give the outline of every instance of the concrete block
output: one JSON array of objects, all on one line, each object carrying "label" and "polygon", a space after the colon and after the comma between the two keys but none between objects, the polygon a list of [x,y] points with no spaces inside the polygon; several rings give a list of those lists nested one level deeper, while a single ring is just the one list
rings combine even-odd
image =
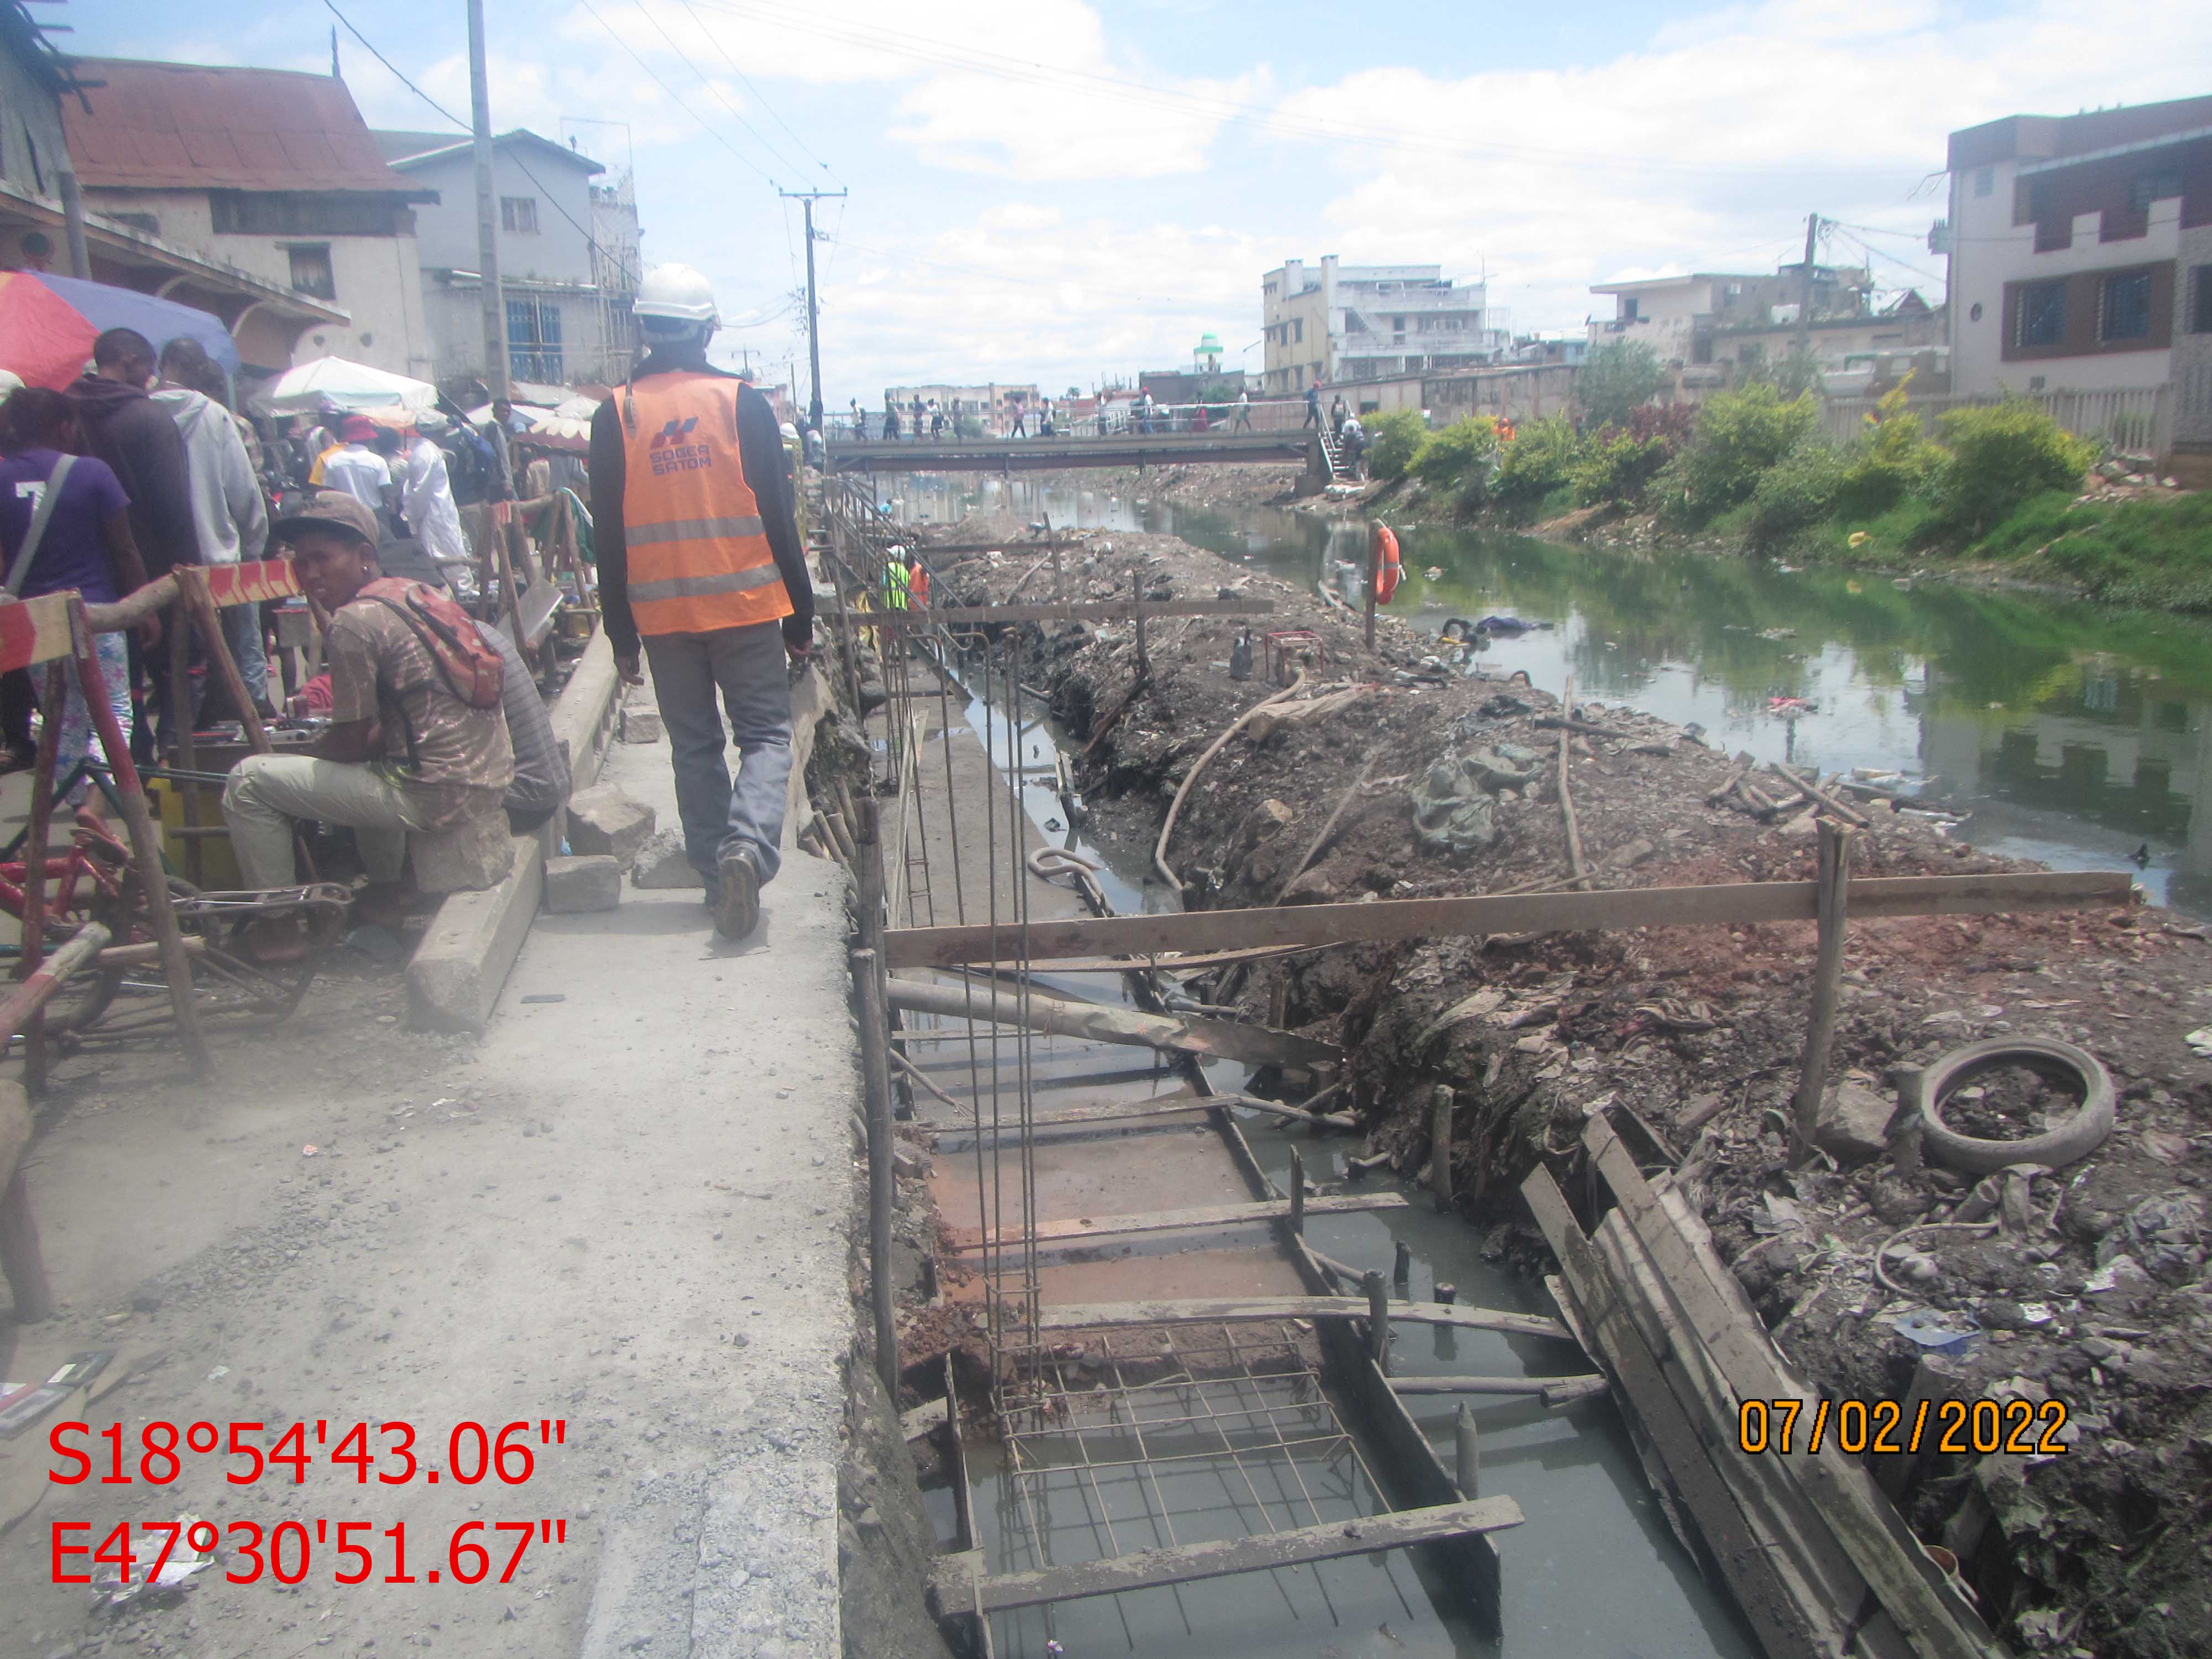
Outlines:
[{"label": "concrete block", "polygon": [[687,889],[704,890],[704,878],[689,861],[681,832],[672,830],[659,830],[643,844],[631,861],[633,884],[641,889],[679,890]]},{"label": "concrete block", "polygon": [[662,719],[657,708],[625,705],[621,711],[619,720],[621,740],[627,744],[645,744],[659,743],[664,735]]},{"label": "concrete block", "polygon": [[547,860],[544,876],[543,908],[551,914],[576,914],[611,909],[620,904],[623,868],[619,860],[608,854],[557,857]]},{"label": "concrete block", "polygon": [[645,842],[655,829],[656,815],[653,809],[627,795],[617,787],[609,784],[580,791],[571,795],[568,807],[568,839],[572,853],[607,854],[626,862]]},{"label": "concrete block", "polygon": [[427,894],[483,890],[495,884],[511,871],[515,859],[514,839],[503,810],[495,805],[492,811],[441,830],[409,834],[409,848],[418,889]]}]

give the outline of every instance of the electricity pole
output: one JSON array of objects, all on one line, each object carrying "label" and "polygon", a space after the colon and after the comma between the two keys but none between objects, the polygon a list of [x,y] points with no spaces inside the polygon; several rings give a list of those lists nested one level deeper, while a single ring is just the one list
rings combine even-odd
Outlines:
[{"label": "electricity pole", "polygon": [[467,0],[472,116],[474,167],[484,356],[483,378],[494,400],[508,398],[511,390],[505,310],[499,273],[493,149],[489,114],[483,0]]},{"label": "electricity pole", "polygon": [[1809,349],[1809,340],[1816,239],[1822,219],[1818,213],[1808,214],[1803,264],[1801,269],[1800,299],[1795,339],[1795,350],[1801,360]]},{"label": "electricity pole", "polygon": [[805,226],[808,331],[810,355],[811,388],[807,426],[818,432],[823,428],[823,418],[818,335],[818,309],[814,246],[817,238],[813,221],[813,207],[817,201],[829,198],[842,198],[848,193],[842,189],[833,192],[818,191],[779,191],[785,198],[802,200]]}]

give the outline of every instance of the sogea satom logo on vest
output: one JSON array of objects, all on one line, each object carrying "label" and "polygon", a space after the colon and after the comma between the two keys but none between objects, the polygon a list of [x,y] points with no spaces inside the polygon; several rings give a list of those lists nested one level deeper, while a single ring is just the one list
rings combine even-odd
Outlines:
[{"label": "sogea satom logo on vest", "polygon": [[653,438],[648,449],[652,472],[657,477],[688,471],[700,470],[712,466],[711,447],[704,442],[694,444],[684,442],[699,422],[696,416],[679,421],[672,420]]}]

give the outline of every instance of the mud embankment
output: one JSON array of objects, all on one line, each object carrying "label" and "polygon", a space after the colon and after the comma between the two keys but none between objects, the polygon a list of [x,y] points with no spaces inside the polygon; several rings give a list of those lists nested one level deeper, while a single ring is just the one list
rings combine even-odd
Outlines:
[{"label": "mud embankment", "polygon": [[[2024,1650],[2130,1658],[2212,1651],[2201,1555],[2212,1492],[2212,1409],[2203,1399],[2212,1321],[2201,1187],[2212,1164],[2212,1064],[2184,1039],[2212,1019],[2212,945],[2154,909],[1871,922],[1852,927],[1832,1073],[1847,1085],[1822,1160],[1793,1170],[1785,1119],[1804,1035],[1814,940],[1812,925],[1403,941],[1273,960],[1200,988],[1203,997],[1345,1045],[1367,1148],[1411,1177],[1427,1158],[1432,1086],[1455,1089],[1455,1190],[1492,1253],[1536,1266],[1544,1254],[1515,1189],[1540,1160],[1572,1180],[1587,1115],[1608,1110],[1694,1198],[1771,1328],[1814,1389],[1829,1396],[1901,1396],[1922,1352],[1893,1322],[1911,1309],[1972,1337],[1956,1361],[1965,1394],[2063,1401],[2076,1434],[2063,1457],[1942,1457],[1911,1507],[1921,1535],[1959,1547],[1986,1613]],[[1192,908],[1564,887],[1570,875],[1553,690],[1438,672],[1437,643],[1385,617],[1370,653],[1353,617],[1314,597],[1167,538],[1101,532],[1062,561],[1068,598],[1176,597],[1264,592],[1279,605],[1252,633],[1303,628],[1309,680],[1355,693],[1310,720],[1261,721],[1227,744],[1193,787],[1167,855]],[[1143,678],[1128,623],[1028,629],[1022,678],[1045,690],[1079,746],[1079,776],[1103,835],[1150,848],[1170,799],[1202,753],[1237,716],[1273,691],[1264,648],[1248,682],[1229,677],[1236,618],[1150,623]],[[2118,1131],[2082,1163],[2034,1179],[2016,1227],[1915,1233],[1882,1258],[1901,1296],[1876,1276],[1875,1259],[1903,1228],[1973,1211],[1972,1182],[1942,1168],[1899,1168],[1880,1134],[1900,1073],[1979,1037],[2035,1035],[2081,1043],[2108,1066],[2119,1095]],[[1816,830],[1808,808],[1765,820],[1707,799],[1731,776],[1732,761],[1658,720],[1585,703],[1574,713],[1617,735],[1571,735],[1567,773],[1583,848],[1598,888],[1811,878]],[[1863,801],[1872,817],[1857,874],[1901,875],[2027,869],[1963,845],[1940,819]],[[1013,545],[940,571],[941,591],[973,601],[1003,597],[1034,564]],[[2031,1133],[2069,1102],[2022,1097],[2011,1133]],[[955,532],[970,543],[1013,527],[970,520]],[[1999,1129],[2006,1096],[1999,1079],[1984,1094]]]}]

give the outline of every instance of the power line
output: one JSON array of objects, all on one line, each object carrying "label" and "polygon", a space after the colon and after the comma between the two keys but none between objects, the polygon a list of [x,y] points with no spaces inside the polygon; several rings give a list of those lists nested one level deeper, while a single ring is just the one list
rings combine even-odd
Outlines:
[{"label": "power line", "polygon": [[[458,118],[412,82],[386,58],[337,7],[332,0],[324,0],[327,9],[373,57],[417,97],[464,132],[473,132],[472,125]],[[544,185],[511,147],[507,154],[563,219],[583,237],[588,247],[603,257],[635,283],[639,276],[617,253],[599,245],[590,231],[570,215],[555,193]]]},{"label": "power line", "polygon": [[744,87],[807,156],[834,178],[838,177],[834,168],[811,149],[769,101],[755,83],[746,75],[703,20],[699,17],[691,0],[679,0]]},{"label": "power line", "polygon": [[781,165],[799,166],[780,152],[771,142],[748,122],[736,106],[703,72],[645,3],[641,0],[636,9],[670,46],[672,51],[690,68],[695,76],[729,112],[733,119],[758,142]]},{"label": "power line", "polygon": [[593,20],[703,131],[718,143],[750,171],[774,188],[775,180],[745,156],[719,131],[700,117],[626,40],[606,21],[587,0],[577,0]]}]

